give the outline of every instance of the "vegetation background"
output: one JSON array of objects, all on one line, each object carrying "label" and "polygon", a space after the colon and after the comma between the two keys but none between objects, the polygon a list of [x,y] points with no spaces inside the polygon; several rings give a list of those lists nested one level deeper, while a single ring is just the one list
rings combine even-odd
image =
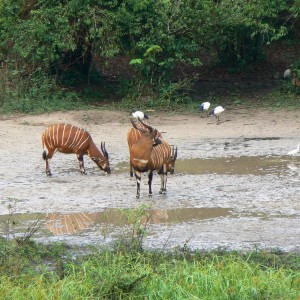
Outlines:
[{"label": "vegetation background", "polygon": [[[296,78],[300,80],[300,0],[62,0],[0,0],[0,113],[38,113],[59,110],[111,107],[130,110],[134,107],[144,109],[194,111],[202,100],[231,105],[256,105],[274,108],[291,108],[300,107],[299,91],[300,87],[290,81],[283,81],[283,71],[291,67]],[[137,216],[131,222],[131,232],[138,232],[137,236],[129,234],[129,241],[121,240],[110,249],[70,249],[63,245],[39,245],[31,241],[31,235],[39,228],[29,228],[29,235],[17,239],[10,236],[13,225],[9,218],[5,226],[6,238],[0,238],[0,299],[300,299],[300,273],[299,254],[270,253],[256,249],[250,253],[217,253],[192,252],[184,246],[173,253],[159,253],[143,249],[143,238],[147,232],[140,225],[140,210]]]},{"label": "vegetation background", "polygon": [[292,68],[300,79],[300,24],[299,19],[300,1],[272,0],[249,1],[239,0],[171,0],[127,0],[123,1],[111,0],[53,0],[0,0],[0,85],[2,93],[0,104],[2,112],[41,112],[66,109],[82,109],[88,106],[103,107],[103,103],[120,109],[142,108],[169,109],[194,109],[202,99],[232,104],[239,104],[257,97],[269,106],[282,106],[281,97],[285,98],[288,105],[298,105],[299,87],[281,83],[285,68]]}]

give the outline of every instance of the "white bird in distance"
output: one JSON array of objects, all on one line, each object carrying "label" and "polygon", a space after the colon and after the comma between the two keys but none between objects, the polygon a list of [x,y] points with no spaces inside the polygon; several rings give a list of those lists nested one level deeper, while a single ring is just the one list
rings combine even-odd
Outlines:
[{"label": "white bird in distance", "polygon": [[219,115],[226,110],[221,106],[218,106],[216,107],[209,112],[209,116],[215,115],[213,116],[215,116],[217,120],[217,124],[219,124]]},{"label": "white bird in distance", "polygon": [[141,111],[132,110],[130,114],[130,116],[132,116],[138,119],[138,118],[142,120],[145,119],[149,119],[148,115]]},{"label": "white bird in distance", "polygon": [[203,115],[204,111],[208,111],[208,110],[210,106],[210,102],[203,102],[199,107],[200,110]]},{"label": "white bird in distance", "polygon": [[293,156],[299,152],[300,148],[300,144],[298,144],[297,148],[288,152],[287,155]]}]

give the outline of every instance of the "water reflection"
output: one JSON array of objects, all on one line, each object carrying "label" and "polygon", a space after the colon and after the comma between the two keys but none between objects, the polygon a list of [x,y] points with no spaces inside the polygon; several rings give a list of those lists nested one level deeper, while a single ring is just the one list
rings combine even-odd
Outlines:
[{"label": "water reflection", "polygon": [[[129,209],[122,210],[114,209],[110,209],[103,212],[91,213],[58,214],[60,213],[48,214],[46,224],[49,231],[55,235],[70,234],[75,234],[82,230],[87,230],[91,227],[96,225],[111,225],[114,227],[122,227],[128,225],[128,221],[127,216],[129,212]],[[149,210],[146,216],[141,219],[141,224],[171,224],[188,222],[228,216],[231,211],[227,208],[183,208],[181,209],[172,209],[168,210],[154,209]]]},{"label": "water reflection", "polygon": [[203,174],[218,174],[241,175],[246,175],[250,174],[255,175],[278,174],[282,172],[287,169],[287,162],[284,160],[277,157],[229,157],[227,158],[203,159],[198,158],[186,160],[178,160],[176,163],[176,173],[185,173],[194,175]]},{"label": "water reflection", "polygon": [[88,213],[90,214],[85,213],[63,214],[53,213],[55,214],[51,214],[47,215],[47,219],[46,223],[47,227],[52,233],[57,235],[66,234],[72,234],[85,229],[89,228],[94,221],[95,223],[97,214],[93,213]]}]

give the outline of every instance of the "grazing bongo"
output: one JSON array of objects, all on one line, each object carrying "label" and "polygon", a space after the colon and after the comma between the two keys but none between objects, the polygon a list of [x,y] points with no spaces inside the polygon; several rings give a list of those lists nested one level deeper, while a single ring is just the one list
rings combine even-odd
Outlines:
[{"label": "grazing bongo", "polygon": [[[136,197],[140,198],[140,191],[141,173],[148,171],[149,182],[148,180],[149,188],[149,196],[152,196],[152,185],[153,171],[156,170],[161,177],[161,186],[160,193],[165,193],[166,191],[167,172],[174,173],[174,167],[177,156],[177,148],[171,149],[170,145],[165,141],[157,139],[157,130],[144,123],[139,118],[139,122],[144,126],[137,126],[132,120],[133,127],[141,133],[140,137],[132,135],[133,133],[127,135],[130,154],[130,164],[134,171],[137,182],[137,192]],[[154,148],[154,139],[156,139],[156,145]],[[132,137],[137,137],[136,141]]]},{"label": "grazing bongo", "polygon": [[42,137],[42,141],[43,149],[48,149],[43,151],[43,158],[46,162],[46,174],[50,176],[51,174],[48,160],[52,158],[56,151],[67,154],[72,153],[76,154],[79,162],[80,170],[82,174],[86,174],[84,167],[84,163],[83,156],[87,155],[97,164],[99,168],[108,173],[111,172],[109,164],[109,159],[108,154],[105,148],[105,143],[101,142],[101,152],[97,147],[93,141],[89,133],[85,130],[69,124],[56,124],[51,126],[50,126],[43,132]]}]

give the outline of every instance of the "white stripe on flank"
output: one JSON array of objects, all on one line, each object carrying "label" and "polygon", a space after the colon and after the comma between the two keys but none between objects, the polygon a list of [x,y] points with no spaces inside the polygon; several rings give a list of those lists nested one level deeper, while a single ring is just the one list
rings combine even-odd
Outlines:
[{"label": "white stripe on flank", "polygon": [[146,163],[145,164],[149,162],[147,161],[149,160],[139,159],[134,158],[134,160],[142,163]]},{"label": "white stripe on flank", "polygon": [[50,146],[48,140],[47,136],[48,132],[48,128],[47,128],[44,133],[44,137],[45,145],[48,149],[48,146]]},{"label": "white stripe on flank", "polygon": [[73,126],[72,124],[71,127],[69,131],[69,135],[67,140],[65,144],[62,146],[66,146],[69,140],[71,133],[73,129],[72,130]]},{"label": "white stripe on flank", "polygon": [[69,147],[70,149],[73,145],[76,139],[78,132],[79,128],[77,128],[75,135],[73,138],[73,140],[71,144],[70,143]]},{"label": "white stripe on flank", "polygon": [[81,132],[81,129],[77,128],[76,133],[73,139],[73,141],[69,147],[70,149],[73,148],[73,147],[77,140],[80,132]]},{"label": "white stripe on flank", "polygon": [[81,130],[81,136],[79,140],[78,138],[78,142],[73,146],[73,149],[75,149],[81,141],[83,137],[85,132],[83,131],[85,130]]},{"label": "white stripe on flank", "polygon": [[89,139],[89,135],[86,140],[80,144],[79,149],[81,149],[82,145]]},{"label": "white stripe on flank", "polygon": [[55,138],[54,134],[55,130],[55,124],[52,128],[52,141],[53,147],[55,144]]},{"label": "white stripe on flank", "polygon": [[59,127],[60,125],[57,126],[57,131],[56,135],[57,139],[57,147],[59,144],[58,139],[59,133],[58,135]]},{"label": "white stripe on flank", "polygon": [[48,143],[51,148],[53,148],[52,142],[51,139],[51,132],[52,126],[51,128],[47,128],[49,129],[48,132]]},{"label": "white stripe on flank", "polygon": [[150,159],[153,165],[153,167],[158,169],[170,159],[171,149],[168,143],[164,142],[163,143],[156,146],[152,150]]},{"label": "white stripe on flank", "polygon": [[65,128],[67,124],[65,124],[63,130],[61,142],[61,145],[63,145],[64,138]]}]

